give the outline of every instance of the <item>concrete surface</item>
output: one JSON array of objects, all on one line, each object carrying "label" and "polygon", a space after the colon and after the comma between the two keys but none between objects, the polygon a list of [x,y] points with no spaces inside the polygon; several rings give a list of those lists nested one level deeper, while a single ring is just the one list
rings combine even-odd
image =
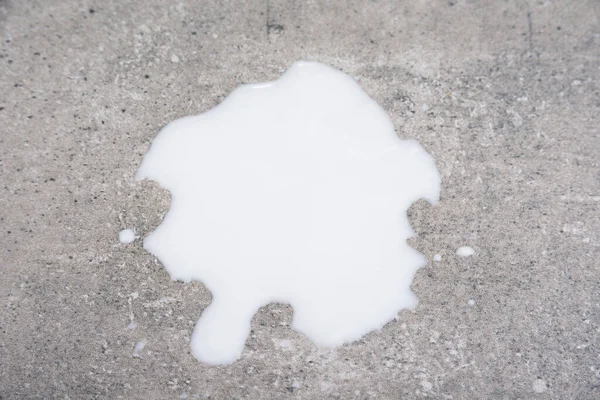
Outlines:
[{"label": "concrete surface", "polygon": [[[199,398],[226,399],[388,399],[411,398],[467,399],[600,399],[600,134],[598,129],[600,62],[599,1],[413,1],[291,2],[268,0],[241,2],[148,1],[0,0],[0,247],[2,311],[0,317],[0,398],[138,399]],[[410,209],[410,218],[418,236],[410,243],[430,259],[438,252],[444,257],[419,270],[412,285],[421,302],[416,310],[403,312],[382,330],[335,350],[318,349],[304,337],[290,330],[291,309],[281,304],[264,307],[253,321],[253,333],[239,362],[222,368],[204,366],[191,357],[188,340],[195,321],[211,297],[201,284],[175,283],[140,243],[120,245],[117,232],[129,226],[143,236],[155,228],[168,207],[169,195],[155,185],[134,183],[132,177],[152,138],[167,121],[211,108],[239,84],[274,79],[296,59],[322,61],[350,73],[389,112],[402,137],[415,137],[434,156],[443,176],[442,201],[436,208],[420,201]],[[453,253],[462,244],[475,248],[476,256],[464,260]],[[144,339],[148,343],[134,358],[134,346]]]}]

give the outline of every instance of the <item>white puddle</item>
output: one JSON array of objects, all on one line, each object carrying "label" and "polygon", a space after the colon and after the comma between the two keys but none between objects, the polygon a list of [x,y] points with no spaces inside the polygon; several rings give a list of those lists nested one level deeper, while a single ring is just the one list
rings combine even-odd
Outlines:
[{"label": "white puddle", "polygon": [[135,232],[131,229],[124,229],[119,232],[119,241],[123,244],[129,244],[135,241]]},{"label": "white puddle", "polygon": [[459,247],[456,251],[456,254],[461,257],[469,257],[475,254],[475,253],[474,249],[468,246],[461,246],[463,247]]},{"label": "white puddle", "polygon": [[308,336],[317,345],[330,347],[353,341],[391,321],[400,309],[414,307],[418,300],[409,288],[414,274],[425,262],[425,258],[405,242],[413,233],[406,215],[409,205],[422,197],[434,204],[439,198],[440,177],[432,157],[414,140],[400,140],[384,110],[364,92],[352,78],[339,71],[319,63],[295,63],[278,81],[239,87],[217,107],[201,115],[182,118],[167,125],[154,140],[137,173],[137,178],[155,180],[172,193],[171,207],[160,226],[144,240],[144,247],[159,258],[174,280],[201,280],[213,295],[212,303],[203,312],[194,330],[191,343],[194,357],[209,364],[228,364],[239,358],[250,330],[251,318],[260,307],[271,302],[289,303],[294,309],[292,328]]}]

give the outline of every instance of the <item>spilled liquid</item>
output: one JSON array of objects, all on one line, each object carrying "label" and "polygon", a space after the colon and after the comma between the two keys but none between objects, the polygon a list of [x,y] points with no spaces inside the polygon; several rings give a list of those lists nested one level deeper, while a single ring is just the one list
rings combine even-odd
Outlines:
[{"label": "spilled liquid", "polygon": [[456,254],[461,257],[469,257],[474,255],[475,253],[474,249],[468,246],[464,246],[460,247],[456,250]]},{"label": "spilled liquid", "polygon": [[119,241],[123,244],[129,244],[135,241],[135,232],[131,229],[124,229],[119,232]]},{"label": "spilled liquid", "polygon": [[339,71],[319,63],[295,63],[278,81],[241,87],[235,90],[217,107],[201,115],[182,118],[167,125],[154,140],[137,173],[137,178],[155,180],[172,193],[172,204],[161,225],[144,240],[144,247],[159,258],[174,280],[202,281],[213,295],[212,303],[204,310],[193,332],[191,346],[195,358],[210,364],[228,364],[241,356],[254,313],[262,306],[271,302],[289,303],[294,309],[292,328],[306,335],[319,346],[336,346],[356,340],[392,320],[400,309],[414,307],[418,300],[409,288],[414,274],[425,262],[424,257],[405,242],[413,233],[406,214],[410,204],[423,197],[434,204],[439,197],[440,177],[433,160],[415,140],[399,140],[389,118],[381,107],[366,94],[352,78]]}]

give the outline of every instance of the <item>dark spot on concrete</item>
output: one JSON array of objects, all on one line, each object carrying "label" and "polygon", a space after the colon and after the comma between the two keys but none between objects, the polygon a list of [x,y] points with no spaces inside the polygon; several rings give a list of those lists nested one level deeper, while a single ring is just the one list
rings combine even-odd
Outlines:
[{"label": "dark spot on concrete", "polygon": [[267,26],[267,30],[269,34],[279,34],[284,30],[284,26],[279,24],[268,24]]},{"label": "dark spot on concrete", "polygon": [[95,12],[95,10],[91,8],[90,7],[89,12],[90,14],[94,14]]},{"label": "dark spot on concrete", "polygon": [[147,79],[150,78],[150,77],[147,73],[144,77]]},{"label": "dark spot on concrete", "polygon": [[126,109],[123,109],[121,110],[123,114],[124,113],[126,112]]},{"label": "dark spot on concrete", "polygon": [[557,30],[561,30],[561,26],[557,26]]},{"label": "dark spot on concrete", "polygon": [[449,6],[454,6],[455,3],[451,1],[449,2],[448,3]]},{"label": "dark spot on concrete", "polygon": [[198,33],[196,31],[192,31],[191,33],[192,35],[196,35]]},{"label": "dark spot on concrete", "polygon": [[410,96],[405,93],[399,92],[394,95],[393,99],[403,105],[406,110],[413,114],[417,113],[416,112],[416,109],[415,104],[412,100]]}]

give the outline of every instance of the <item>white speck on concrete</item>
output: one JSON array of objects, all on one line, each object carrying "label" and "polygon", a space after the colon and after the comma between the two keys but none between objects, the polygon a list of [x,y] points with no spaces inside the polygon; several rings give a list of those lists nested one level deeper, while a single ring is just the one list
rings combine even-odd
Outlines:
[{"label": "white speck on concrete", "polygon": [[421,381],[421,385],[422,387],[425,391],[429,391],[431,390],[433,386],[431,382],[427,381],[423,380],[425,381]]},{"label": "white speck on concrete", "polygon": [[541,379],[536,379],[538,380],[535,380],[532,386],[534,392],[537,393],[544,393],[547,389],[546,383],[545,381]]},{"label": "white speck on concrete", "polygon": [[283,339],[279,340],[273,340],[275,345],[280,349],[291,351],[295,350],[294,349],[294,347],[291,341],[287,339]]},{"label": "white speck on concrete", "polygon": [[456,251],[456,254],[461,257],[469,257],[475,254],[475,253],[474,249],[468,246],[461,246],[463,247],[459,247]]},{"label": "white speck on concrete", "polygon": [[134,350],[134,357],[139,357],[139,353],[144,349],[147,343],[148,342],[144,339],[143,339],[136,344]]},{"label": "white speck on concrete", "polygon": [[440,262],[442,260],[442,256],[439,254],[435,254],[433,258],[434,261],[436,262]]},{"label": "white speck on concrete", "polygon": [[519,128],[523,123],[523,119],[519,113],[513,111],[511,114],[511,121],[515,127]]},{"label": "white speck on concrete", "polygon": [[127,328],[132,330],[136,328],[137,326],[137,324],[136,323],[132,321],[133,322],[130,322],[127,327]]},{"label": "white speck on concrete", "polygon": [[131,229],[124,229],[119,232],[119,241],[123,244],[129,244],[135,241],[135,232]]},{"label": "white speck on concrete", "polygon": [[467,303],[468,305],[472,307],[473,306],[475,305],[475,300],[471,299],[469,299]]},{"label": "white speck on concrete", "polygon": [[171,57],[171,62],[176,63],[178,63],[180,60],[178,56],[174,54],[172,54]]}]

